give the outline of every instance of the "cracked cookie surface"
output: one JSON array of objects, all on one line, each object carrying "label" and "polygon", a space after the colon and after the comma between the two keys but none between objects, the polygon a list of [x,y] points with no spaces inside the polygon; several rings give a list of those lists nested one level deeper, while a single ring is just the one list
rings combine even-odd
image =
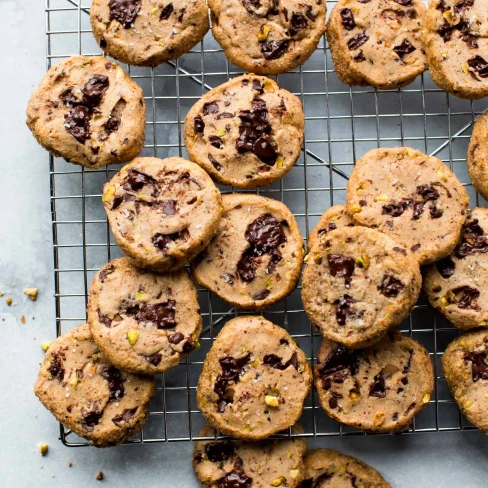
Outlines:
[{"label": "cracked cookie surface", "polygon": [[434,384],[433,367],[428,353],[419,343],[397,331],[389,331],[379,342],[365,349],[352,350],[327,340],[323,340],[317,355],[317,364],[315,368],[315,385],[321,406],[330,417],[342,423],[365,431],[382,432],[402,432],[408,428],[413,417],[429,403]]},{"label": "cracked cookie surface", "polygon": [[421,287],[421,278],[419,266],[412,253],[384,234],[372,229],[357,227],[345,227],[331,231],[311,248],[309,253],[302,281],[302,298],[305,310],[312,323],[317,327],[324,337],[352,348],[365,347],[377,341],[391,327],[397,325],[406,318],[416,303]]},{"label": "cracked cookie surface", "polygon": [[242,309],[253,310],[261,310],[281,300],[294,290],[298,282],[303,261],[303,240],[294,216],[284,204],[275,200],[251,194],[229,194],[222,197],[223,212],[217,233],[205,250],[191,263],[192,275],[198,283],[234,306]]},{"label": "cracked cookie surface", "polygon": [[175,59],[187,52],[203,39],[209,28],[208,11],[205,0],[169,0],[163,3],[157,0],[93,0],[90,12],[90,19],[94,36],[97,42],[106,54],[127,64],[143,66],[156,66],[164,62]]},{"label": "cracked cookie surface", "polygon": [[106,447],[121,444],[142,429],[148,414],[148,404],[155,390],[154,382],[152,378],[130,374],[120,370],[108,362],[93,340],[88,324],[76,327],[59,337],[52,343],[47,351],[35,385],[35,393],[46,408],[51,411],[58,420],[78,435],[87,439],[95,447]]},{"label": "cracked cookie surface", "polygon": [[354,226],[354,222],[345,211],[345,205],[334,205],[324,212],[319,221],[310,233],[307,243],[309,249],[311,249],[316,243],[321,241],[328,232],[344,227]]},{"label": "cracked cookie surface", "polygon": [[467,154],[467,163],[469,174],[475,188],[483,197],[486,201],[488,198],[488,142],[487,138],[488,132],[488,113],[483,113],[477,120],[474,125]]},{"label": "cracked cookie surface", "polygon": [[44,77],[32,95],[27,108],[27,124],[38,142],[55,157],[62,157],[67,161],[93,169],[112,164],[125,162],[137,156],[144,144],[146,107],[144,102],[142,89],[116,64],[102,57],[73,56],[53,66]]},{"label": "cracked cookie surface", "polygon": [[202,97],[191,109],[185,119],[185,142],[191,160],[203,167],[218,183],[244,188],[268,185],[281,178],[292,168],[300,154],[303,141],[304,115],[300,100],[289,92],[279,87],[276,82],[268,78],[252,75],[244,75],[233,79],[213,89]]},{"label": "cracked cookie surface", "polygon": [[391,237],[404,247],[412,251],[421,264],[429,264],[449,255],[453,250],[458,240],[466,216],[469,200],[467,192],[452,171],[438,159],[411,148],[402,147],[371,150],[357,161],[348,182],[346,211],[358,225],[375,228]]},{"label": "cracked cookie surface", "polygon": [[205,248],[218,229],[221,213],[221,201],[219,192],[206,172],[197,165],[181,158],[174,157],[162,160],[157,158],[143,157],[135,159],[105,184],[102,198],[112,231],[119,245],[127,256],[138,266],[158,271],[171,271],[181,268]]},{"label": "cracked cookie surface", "polygon": [[313,53],[326,29],[325,24],[326,4],[325,0],[283,0],[279,1],[275,0],[209,0],[212,22],[212,33],[223,49],[228,59],[237,66],[249,72],[260,74],[277,74],[289,71],[304,63]]},{"label": "cracked cookie surface", "polygon": [[333,9],[327,24],[327,37],[336,72],[340,80],[348,85],[371,86],[382,89],[392,89],[404,86],[410,83],[428,67],[421,37],[421,24],[427,10],[420,0],[339,0]]},{"label": "cracked cookie surface", "polygon": [[197,387],[197,401],[199,408],[210,424],[225,434],[238,439],[255,440],[262,440],[295,424],[301,414],[304,401],[310,391],[312,376],[305,355],[285,330],[258,316],[241,316],[227,322],[217,337],[205,359]]},{"label": "cracked cookie surface", "polygon": [[134,268],[126,258],[121,258],[104,265],[95,276],[90,291],[88,309],[88,321],[95,341],[108,359],[116,366],[130,372],[151,375],[164,372],[175,366],[196,347],[201,330],[201,318],[196,289],[186,270],[181,270],[164,274],[158,274]]}]

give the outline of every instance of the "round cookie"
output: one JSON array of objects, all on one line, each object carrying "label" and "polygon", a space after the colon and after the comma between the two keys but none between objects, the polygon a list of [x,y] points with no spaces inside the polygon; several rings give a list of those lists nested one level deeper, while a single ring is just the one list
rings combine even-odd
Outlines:
[{"label": "round cookie", "polygon": [[88,324],[75,327],[59,337],[52,343],[47,351],[34,388],[35,393],[43,404],[66,427],[87,440],[96,447],[105,447],[119,445],[141,430],[147,418],[149,402],[155,390],[154,381],[148,377],[135,375],[121,371],[109,363],[93,341]]},{"label": "round cookie", "polygon": [[482,208],[475,208],[468,216],[465,224],[460,242],[452,254],[432,265],[425,271],[423,287],[431,305],[444,315],[457,328],[465,330],[488,325],[488,282],[485,278],[488,274],[488,213],[488,209]]},{"label": "round cookie", "polygon": [[304,459],[305,467],[305,479],[298,488],[320,488],[321,486],[333,488],[351,487],[374,488],[391,488],[391,486],[381,475],[378,471],[361,461],[351,456],[346,455],[331,449],[315,449],[307,451]]},{"label": "round cookie", "polygon": [[[274,486],[297,488],[304,477],[304,468],[303,459],[307,446],[306,439],[292,438],[283,440],[272,440],[257,442],[250,442],[231,440],[221,440],[199,441],[195,443],[193,458],[193,467],[198,480],[204,488],[236,487],[267,488]],[[207,426],[200,432],[200,436],[210,437],[214,435],[214,428]]]},{"label": "round cookie", "polygon": [[410,83],[428,67],[421,37],[421,24],[427,10],[421,0],[339,0],[332,11],[327,24],[327,37],[336,72],[340,80],[348,85],[371,86],[381,89],[392,89],[404,86]]},{"label": "round cookie", "polygon": [[90,12],[90,19],[94,36],[97,42],[106,54],[127,64],[142,66],[156,66],[169,60],[175,59],[187,52],[203,39],[209,28],[208,10],[205,0],[173,0],[164,4],[157,0],[93,0]]},{"label": "round cookie", "polygon": [[486,0],[430,0],[428,11],[423,24],[422,33],[431,77],[440,88],[460,98],[477,99],[488,96],[488,11],[486,7]]},{"label": "round cookie", "polygon": [[89,58],[81,55],[71,57],[52,66],[30,98],[27,109],[27,125],[39,143],[55,157],[63,157],[66,161],[93,169],[112,164],[125,162],[137,156],[144,146],[146,107],[144,102],[142,89],[117,65],[100,56]]},{"label": "round cookie", "polygon": [[205,169],[216,182],[242,188],[247,188],[268,185],[281,178],[292,168],[300,154],[303,141],[304,125],[304,114],[300,100],[289,92],[279,87],[277,83],[270,79],[253,75],[244,75],[233,79],[206,93],[191,109],[185,119],[185,142],[190,159]]},{"label": "round cookie", "polygon": [[260,74],[277,74],[289,71],[303,64],[313,53],[325,31],[326,2],[322,0],[303,2],[299,0],[282,0],[279,3],[275,0],[208,0],[212,21],[212,33],[223,49],[227,58],[235,65],[249,72]]},{"label": "round cookie", "polygon": [[483,113],[477,120],[474,125],[467,154],[467,165],[472,182],[476,190],[482,195],[485,200],[488,200],[488,113]]},{"label": "round cookie", "polygon": [[315,385],[321,406],[330,417],[342,423],[365,431],[382,432],[402,432],[408,428],[413,417],[429,403],[434,384],[433,367],[428,353],[419,343],[397,331],[389,331],[382,340],[371,346],[361,350],[351,350],[325,339],[322,343],[317,355],[317,364],[315,368]]},{"label": "round cookie", "polygon": [[158,274],[134,268],[126,258],[121,258],[104,265],[94,278],[90,291],[88,307],[88,320],[94,340],[110,362],[125,371],[150,375],[162,373],[178,365],[179,361],[193,350],[197,344],[202,322],[195,286],[184,269],[166,274]]},{"label": "round cookie", "polygon": [[354,222],[345,211],[345,205],[334,205],[324,212],[319,221],[310,234],[308,238],[308,249],[311,249],[314,244],[318,242],[329,232],[336,229],[348,226],[354,226]]},{"label": "round cookie", "polygon": [[447,384],[453,395],[461,411],[469,421],[486,434],[488,434],[488,354],[488,330],[482,329],[477,331],[473,331],[462,335],[449,344],[442,357],[442,368]]},{"label": "round cookie", "polygon": [[324,337],[354,349],[371,345],[384,335],[389,328],[399,324],[406,318],[416,303],[421,287],[421,277],[419,265],[412,253],[399,245],[388,236],[375,230],[362,227],[344,227],[330,232],[313,246],[309,254],[302,281],[302,297],[304,308],[310,320],[320,331]]},{"label": "round cookie", "polygon": [[197,388],[197,401],[199,409],[208,422],[224,434],[236,438],[250,440],[262,440],[295,424],[302,412],[303,405],[311,386],[312,374],[304,354],[285,330],[258,316],[241,316],[227,322],[214,342],[204,361]]},{"label": "round cookie", "polygon": [[296,288],[300,275],[303,259],[303,240],[297,223],[292,213],[282,202],[252,194],[230,194],[222,196],[223,213],[217,234],[204,251],[191,264],[192,275],[197,282],[237,308],[249,310],[261,310],[283,299]]},{"label": "round cookie", "polygon": [[124,252],[137,266],[158,271],[171,271],[181,268],[205,248],[218,229],[221,213],[221,200],[219,192],[205,171],[195,164],[178,157],[164,159],[141,157],[133,160],[105,184],[102,199],[112,231],[118,244]]},{"label": "round cookie", "polygon": [[438,159],[408,147],[372,149],[357,161],[348,182],[346,211],[351,215],[356,224],[375,228],[391,237],[403,246],[411,250],[421,264],[429,264],[449,255],[453,250],[458,240],[465,219],[469,199],[466,191],[452,171]]}]

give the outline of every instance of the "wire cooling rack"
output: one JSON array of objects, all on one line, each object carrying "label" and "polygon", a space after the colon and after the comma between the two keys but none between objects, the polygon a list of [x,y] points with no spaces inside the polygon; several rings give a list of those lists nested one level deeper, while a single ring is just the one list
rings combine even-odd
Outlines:
[{"label": "wire cooling rack", "polygon": [[[314,54],[301,68],[277,77],[278,84],[301,97],[306,116],[305,139],[302,155],[295,166],[282,180],[257,192],[282,201],[293,211],[305,237],[314,226],[323,212],[333,204],[344,203],[347,180],[355,160],[370,149],[380,147],[411,146],[442,159],[455,172],[470,194],[472,207],[484,203],[474,190],[467,173],[465,160],[472,125],[476,117],[488,107],[488,101],[467,101],[452,97],[435,87],[427,71],[412,84],[400,90],[378,91],[371,88],[350,87],[341,83],[335,74],[326,41],[322,39]],[[85,170],[50,156],[52,226],[54,247],[56,322],[58,335],[85,321],[87,296],[92,277],[103,264],[122,255],[112,236],[101,201],[102,184],[119,170],[118,166],[97,170]],[[182,135],[184,116],[204,92],[243,72],[227,61],[220,47],[209,32],[201,44],[177,60],[154,68],[124,67],[144,90],[147,112],[145,147],[141,155],[161,157],[178,156],[187,157]],[[238,313],[208,291],[198,289],[204,324],[200,348],[173,370],[157,377],[157,391],[150,405],[150,412],[144,431],[130,442],[136,443],[195,440],[205,422],[196,405],[196,385],[203,360],[222,324]],[[414,420],[409,433],[473,429],[460,414],[443,378],[439,360],[448,343],[459,333],[430,309],[422,298],[410,316],[400,327],[401,331],[422,343],[430,353],[435,369],[435,392],[428,406]],[[93,37],[89,21],[90,0],[46,0],[47,68],[73,54],[97,55],[102,54]],[[288,330],[313,363],[320,339],[308,320],[302,306],[299,287],[287,299],[264,312],[265,317]],[[306,402],[301,421],[305,437],[365,434],[334,422],[324,413],[312,391]],[[61,427],[61,439],[67,446],[83,446],[87,442]],[[223,193],[231,191],[230,187],[219,187]],[[328,2],[329,13],[335,2]]]}]

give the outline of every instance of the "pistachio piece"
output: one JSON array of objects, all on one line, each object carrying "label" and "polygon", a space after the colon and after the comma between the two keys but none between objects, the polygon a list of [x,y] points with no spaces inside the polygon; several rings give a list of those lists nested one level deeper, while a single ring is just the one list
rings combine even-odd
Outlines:
[{"label": "pistachio piece", "polygon": [[281,484],[287,479],[283,476],[279,476],[281,477],[275,479],[271,482],[271,486],[276,487],[283,485]]},{"label": "pistachio piece", "polygon": [[267,38],[269,34],[270,30],[269,26],[263,25],[260,29],[257,36],[259,42],[264,42]]},{"label": "pistachio piece", "polygon": [[277,396],[267,395],[265,397],[265,403],[269,406],[273,407],[277,407],[279,406],[279,402]]},{"label": "pistachio piece", "polygon": [[388,201],[389,199],[389,195],[387,194],[379,194],[381,195],[377,195],[374,199],[374,202],[381,202]]},{"label": "pistachio piece", "polygon": [[227,131],[223,129],[219,129],[217,132],[217,135],[221,137],[225,137],[223,136],[227,135]]},{"label": "pistachio piece", "polygon": [[289,471],[289,474],[292,479],[296,479],[300,472],[300,470],[298,469],[293,469]]},{"label": "pistachio piece", "polygon": [[362,207],[358,204],[354,204],[353,206],[352,204],[351,212],[352,214],[359,213],[362,211]]},{"label": "pistachio piece", "polygon": [[282,168],[283,166],[284,161],[284,157],[282,156],[281,156],[278,158],[276,163],[278,168]]},{"label": "pistachio piece", "polygon": [[139,336],[139,332],[134,330],[131,330],[127,332],[127,338],[130,345],[134,345],[137,341]]},{"label": "pistachio piece", "polygon": [[69,382],[69,385],[74,387],[77,386],[78,382],[78,378],[77,373],[75,370],[71,375],[68,384]]},{"label": "pistachio piece", "polygon": [[368,269],[370,265],[370,260],[368,256],[366,255],[362,255],[364,256],[359,256],[355,258],[355,262],[357,266],[364,269]]},{"label": "pistachio piece", "polygon": [[145,292],[143,291],[145,290],[139,290],[136,295],[138,300],[142,300],[147,296]]},{"label": "pistachio piece", "polygon": [[431,397],[428,393],[424,395],[422,399],[422,403],[427,404],[425,403],[429,403]]},{"label": "pistachio piece", "polygon": [[47,351],[51,344],[51,342],[49,341],[45,341],[41,342],[41,348],[45,351]]},{"label": "pistachio piece", "polygon": [[114,198],[116,189],[115,186],[116,185],[109,185],[106,191],[103,193],[102,198],[102,202],[108,202],[112,200]]}]

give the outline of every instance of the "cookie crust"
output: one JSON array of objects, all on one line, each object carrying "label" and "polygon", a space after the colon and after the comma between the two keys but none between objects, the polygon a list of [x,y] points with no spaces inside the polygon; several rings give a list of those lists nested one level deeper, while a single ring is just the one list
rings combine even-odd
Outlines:
[{"label": "cookie crust", "polygon": [[334,205],[325,211],[318,222],[309,235],[307,243],[309,251],[317,242],[322,240],[327,233],[333,230],[349,226],[354,226],[354,222],[345,211],[345,205]]},{"label": "cookie crust", "polygon": [[467,164],[470,177],[475,188],[481,194],[485,200],[488,199],[488,143],[487,139],[488,129],[488,113],[483,113],[477,120],[474,125],[467,154]]}]

